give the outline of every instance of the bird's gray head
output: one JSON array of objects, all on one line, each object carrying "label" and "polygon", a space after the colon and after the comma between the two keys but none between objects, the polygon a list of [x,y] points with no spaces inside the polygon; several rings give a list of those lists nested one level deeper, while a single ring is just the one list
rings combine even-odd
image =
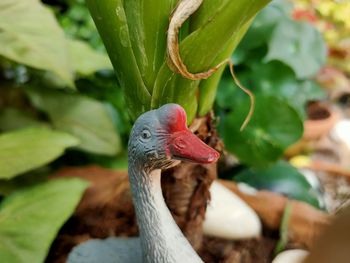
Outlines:
[{"label": "bird's gray head", "polygon": [[158,169],[163,169],[171,165],[174,160],[184,160],[199,163],[208,163],[215,162],[219,157],[219,153],[201,141],[199,138],[189,131],[186,125],[186,114],[183,108],[176,104],[166,104],[158,109],[149,111],[141,115],[136,121],[132,129],[129,141],[129,152],[128,154],[130,163],[137,163],[143,165],[147,170]]}]

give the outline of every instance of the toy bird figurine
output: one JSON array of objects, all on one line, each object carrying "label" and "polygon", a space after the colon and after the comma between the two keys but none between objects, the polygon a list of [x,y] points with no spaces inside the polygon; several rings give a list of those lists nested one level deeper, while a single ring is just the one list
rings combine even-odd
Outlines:
[{"label": "toy bird figurine", "polygon": [[161,170],[171,167],[182,161],[187,161],[205,164],[215,162],[219,157],[219,153],[204,143],[192,133],[188,129],[186,125],[186,114],[183,108],[176,104],[166,104],[158,109],[146,112],[137,119],[132,129],[128,146],[128,172],[140,235],[140,238],[111,238],[104,240],[92,240],[77,246],[69,255],[68,262],[73,263],[127,263],[136,263],[140,262],[155,263],[194,263],[202,261],[179,229],[166,205],[162,194],[161,183]]}]

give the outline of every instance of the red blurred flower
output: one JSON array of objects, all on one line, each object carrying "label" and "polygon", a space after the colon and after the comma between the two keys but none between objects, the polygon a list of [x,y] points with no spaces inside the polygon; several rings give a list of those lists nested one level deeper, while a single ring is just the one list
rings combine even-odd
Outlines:
[{"label": "red blurred flower", "polygon": [[299,21],[299,20],[311,22],[309,23],[314,24],[316,23],[318,19],[314,12],[312,10],[294,9],[292,13],[292,18]]}]

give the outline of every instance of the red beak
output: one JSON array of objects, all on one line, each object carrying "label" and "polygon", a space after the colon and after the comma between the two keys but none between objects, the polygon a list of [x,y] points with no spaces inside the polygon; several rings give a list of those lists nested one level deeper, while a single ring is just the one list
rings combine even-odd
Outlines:
[{"label": "red beak", "polygon": [[202,164],[211,163],[217,161],[220,155],[217,151],[207,145],[191,132],[188,129],[176,132],[171,135],[171,138],[169,144],[169,149],[171,154],[174,159],[184,160],[197,163],[204,163]]}]

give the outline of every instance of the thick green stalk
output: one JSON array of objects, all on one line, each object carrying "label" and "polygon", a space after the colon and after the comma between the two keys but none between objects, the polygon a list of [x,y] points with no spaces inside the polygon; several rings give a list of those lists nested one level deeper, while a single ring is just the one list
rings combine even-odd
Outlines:
[{"label": "thick green stalk", "polygon": [[[234,38],[239,37],[239,30],[250,20],[254,17],[257,12],[269,2],[269,0],[234,0],[236,1],[226,0],[227,4],[223,5],[221,9],[213,9],[215,15],[209,21],[203,21],[203,25],[189,35],[180,45],[183,60],[191,72],[203,71],[219,62],[215,60],[217,58],[217,54],[223,51],[227,45],[229,41],[234,41]],[[209,2],[215,2],[213,1],[204,1],[204,3]]]},{"label": "thick green stalk", "polygon": [[126,14],[125,14],[122,0],[87,0],[88,7],[103,41],[115,70],[118,78],[119,83],[123,90],[130,114],[134,119],[145,111],[149,110],[151,96],[144,83],[139,69],[137,63],[134,52],[132,48]]},{"label": "thick green stalk", "polygon": [[[145,111],[160,106],[165,103],[174,102],[182,105],[187,112],[189,122],[199,113],[203,116],[212,106],[213,100],[222,69],[208,80],[204,81],[193,81],[186,79],[170,70],[166,61],[166,35],[171,13],[178,0],[87,0],[87,4],[105,45],[118,77],[119,84],[123,89],[129,111],[133,119]],[[254,15],[270,1],[268,0],[221,0],[216,1],[204,0],[202,5],[186,24],[188,33],[181,36],[180,51],[183,60],[191,72],[197,72],[207,70],[229,56],[242,37]]]},{"label": "thick green stalk", "polygon": [[[199,87],[199,99],[198,112],[197,110],[199,116],[203,116],[209,112],[212,109],[214,102],[218,86],[223,72],[225,67],[221,67],[216,73],[212,75],[209,79],[201,81]],[[230,41],[224,51],[217,56],[219,61],[223,60],[231,55],[248,29],[254,19],[252,19],[245,24],[245,25],[241,27],[238,33],[232,37],[232,41]],[[232,80],[232,85],[234,85],[233,82]]]},{"label": "thick green stalk", "polygon": [[[194,31],[180,43],[180,55],[191,72],[198,72],[206,70],[223,60],[223,55],[227,55],[226,58],[229,57],[234,48],[242,37],[249,23],[259,10],[263,8],[270,0],[242,0],[238,1],[226,0],[219,3],[215,1],[205,1],[191,21],[190,29]],[[192,81],[185,79],[179,75],[172,72],[168,67],[166,63],[164,63],[158,76],[155,85],[152,96],[152,109],[170,101],[171,100],[182,105],[189,115],[190,122],[197,112],[198,98],[198,87],[201,81]],[[219,73],[211,77],[217,78],[213,80],[207,79],[212,82],[201,94],[202,98],[208,98],[205,93],[210,93],[214,95],[220,74]],[[200,114],[205,114],[209,109],[200,109]]]},{"label": "thick green stalk", "polygon": [[157,0],[128,0],[123,3],[127,19],[131,42],[140,71],[145,84],[148,90],[152,92],[156,76],[165,59],[166,51],[166,33],[169,21],[169,15],[173,9],[177,2],[177,0],[165,0],[161,1]]}]

